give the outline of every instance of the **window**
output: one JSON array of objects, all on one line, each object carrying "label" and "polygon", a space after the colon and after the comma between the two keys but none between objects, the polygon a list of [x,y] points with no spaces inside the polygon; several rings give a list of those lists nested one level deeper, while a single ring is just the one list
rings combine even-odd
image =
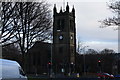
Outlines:
[{"label": "window", "polygon": [[25,76],[25,74],[21,67],[19,67],[19,73],[23,76]]},{"label": "window", "polygon": [[61,29],[63,32],[64,28],[65,24],[64,25],[65,21],[63,18],[61,21]]},{"label": "window", "polygon": [[74,31],[73,20],[70,20],[70,31]]},{"label": "window", "polygon": [[57,30],[60,30],[60,18],[57,22]]},{"label": "window", "polygon": [[64,29],[65,23],[64,25],[65,21],[64,23],[65,20],[63,19],[59,19],[57,22],[57,31],[63,31]]}]

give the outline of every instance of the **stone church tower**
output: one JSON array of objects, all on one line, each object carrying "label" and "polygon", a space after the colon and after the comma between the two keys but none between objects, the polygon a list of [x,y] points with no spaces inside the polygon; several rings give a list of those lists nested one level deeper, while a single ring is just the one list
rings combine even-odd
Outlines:
[{"label": "stone church tower", "polygon": [[75,20],[75,10],[73,6],[71,13],[69,10],[69,6],[67,2],[66,10],[64,11],[62,11],[62,8],[58,14],[57,10],[56,5],[54,5],[53,14],[53,66],[54,72],[59,73],[71,73],[75,71],[75,64],[76,48],[76,35]]}]

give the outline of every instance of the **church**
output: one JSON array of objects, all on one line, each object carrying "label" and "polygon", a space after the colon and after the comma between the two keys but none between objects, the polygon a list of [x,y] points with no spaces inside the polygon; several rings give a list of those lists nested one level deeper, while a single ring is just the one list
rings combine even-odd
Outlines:
[{"label": "church", "polygon": [[75,18],[75,10],[73,5],[72,11],[69,10],[69,6],[67,2],[66,9],[67,10],[63,10],[61,9],[58,13],[57,10],[56,5],[54,5],[53,12],[53,44],[40,42],[36,42],[34,46],[29,50],[27,54],[26,65],[26,70],[27,74],[42,74],[47,73],[45,74],[50,74],[50,73],[52,69],[52,73],[56,74],[60,73],[64,74],[73,73],[75,72],[76,56],[76,35]]}]

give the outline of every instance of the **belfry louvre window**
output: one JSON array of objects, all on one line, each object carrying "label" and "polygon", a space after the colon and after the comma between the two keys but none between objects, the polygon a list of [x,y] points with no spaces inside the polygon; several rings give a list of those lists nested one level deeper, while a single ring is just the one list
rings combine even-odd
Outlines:
[{"label": "belfry louvre window", "polygon": [[65,23],[64,25],[65,21],[64,19],[60,19],[58,20],[57,21],[57,30],[63,31],[64,29]]},{"label": "belfry louvre window", "polygon": [[65,23],[64,25],[65,21],[63,18],[61,21],[61,24],[62,22],[61,27],[62,32],[64,29]]},{"label": "belfry louvre window", "polygon": [[73,31],[74,31],[73,20],[70,20],[70,30]]},{"label": "belfry louvre window", "polygon": [[60,24],[61,26],[60,20],[61,19],[57,20],[57,30],[60,30]]}]

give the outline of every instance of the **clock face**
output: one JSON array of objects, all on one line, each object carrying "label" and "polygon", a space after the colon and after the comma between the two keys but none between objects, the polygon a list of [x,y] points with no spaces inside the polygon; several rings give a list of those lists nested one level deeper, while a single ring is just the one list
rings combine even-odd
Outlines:
[{"label": "clock face", "polygon": [[63,38],[62,34],[61,36],[60,34],[59,39],[62,40]]},{"label": "clock face", "polygon": [[73,36],[71,35],[70,39],[71,37],[71,40],[73,40]]}]

